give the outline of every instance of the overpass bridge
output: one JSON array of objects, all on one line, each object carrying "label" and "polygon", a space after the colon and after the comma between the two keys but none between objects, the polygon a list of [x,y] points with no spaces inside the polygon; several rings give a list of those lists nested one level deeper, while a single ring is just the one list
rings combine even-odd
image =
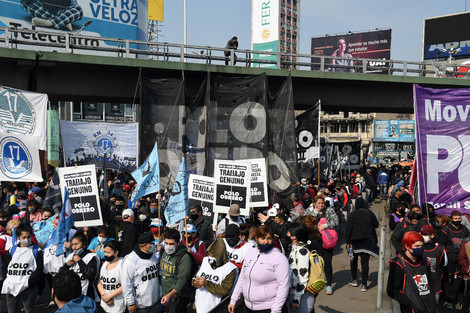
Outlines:
[{"label": "overpass bridge", "polygon": [[[184,75],[189,93],[197,91],[208,72],[228,76],[253,76],[266,72],[271,90],[278,90],[284,79],[291,73],[294,92],[294,105],[297,110],[307,109],[321,98],[323,110],[330,111],[413,113],[413,98],[412,85],[417,84],[437,88],[470,87],[470,80],[466,77],[434,78],[435,67],[429,63],[388,60],[354,59],[354,73],[332,72],[326,56],[274,53],[246,50],[236,50],[237,62],[235,66],[225,66],[224,51],[230,51],[229,63],[234,64],[234,52],[223,48],[165,43],[131,41],[113,38],[94,37],[0,27],[0,85],[38,92],[47,93],[51,101],[73,101],[139,103],[138,81],[141,76],[152,78],[175,78]],[[257,53],[271,54],[271,60],[261,60],[252,58]],[[275,68],[253,67],[254,63]]]}]

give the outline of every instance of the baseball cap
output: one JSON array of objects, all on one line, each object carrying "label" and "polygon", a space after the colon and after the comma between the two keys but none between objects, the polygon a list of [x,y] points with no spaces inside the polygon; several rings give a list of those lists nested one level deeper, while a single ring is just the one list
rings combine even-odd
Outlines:
[{"label": "baseball cap", "polygon": [[18,200],[19,199],[26,199],[26,193],[23,191],[18,191],[16,196]]},{"label": "baseball cap", "polygon": [[31,191],[35,193],[39,193],[41,190],[42,189],[36,186],[32,188]]},{"label": "baseball cap", "polygon": [[139,207],[139,212],[143,214],[151,213],[150,212],[150,211],[148,207],[144,206],[140,208]]},{"label": "baseball cap", "polygon": [[273,217],[277,215],[277,209],[275,209],[274,207],[268,210],[268,215],[269,217]]},{"label": "baseball cap", "polygon": [[123,209],[122,216],[123,217],[127,215],[128,216],[134,216],[134,211],[130,209],[125,209],[124,211]]},{"label": "baseball cap", "polygon": [[279,210],[280,206],[279,203],[275,203],[272,205],[272,209],[273,208],[277,210]]},{"label": "baseball cap", "polygon": [[118,178],[115,182],[115,184],[120,184],[121,182]]},{"label": "baseball cap", "polygon": [[187,224],[186,228],[186,232],[189,233],[195,233],[197,232],[196,227],[192,224]]},{"label": "baseball cap", "polygon": [[155,239],[152,233],[148,232],[144,232],[146,233],[141,234],[138,239],[137,242],[139,244],[145,244],[154,243],[155,241]]},{"label": "baseball cap", "polygon": [[27,201],[25,200],[23,200],[19,202],[19,209],[27,209]]},{"label": "baseball cap", "polygon": [[303,185],[307,185],[307,179],[306,178],[302,178],[301,180],[301,184]]},{"label": "baseball cap", "polygon": [[151,227],[155,227],[164,226],[162,221],[158,218],[155,218],[151,220],[151,224],[150,225]]},{"label": "baseball cap", "polygon": [[240,214],[240,208],[238,204],[232,204],[229,209],[228,215],[229,214],[231,216],[239,216]]},{"label": "baseball cap", "polygon": [[236,224],[230,224],[226,227],[225,232],[226,237],[231,237],[240,235],[240,230],[238,225]]},{"label": "baseball cap", "polygon": [[127,184],[126,184],[122,186],[124,190],[129,191],[131,190],[131,186]]},{"label": "baseball cap", "polygon": [[427,225],[423,225],[420,230],[421,234],[435,234],[435,232],[434,228],[430,225],[426,224]]}]

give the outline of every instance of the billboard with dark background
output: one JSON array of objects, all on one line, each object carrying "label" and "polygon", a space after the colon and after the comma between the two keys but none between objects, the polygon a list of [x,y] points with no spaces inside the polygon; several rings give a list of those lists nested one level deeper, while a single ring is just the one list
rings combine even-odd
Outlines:
[{"label": "billboard with dark background", "polygon": [[441,49],[461,48],[460,52],[454,55],[456,59],[463,58],[469,58],[470,52],[470,28],[466,26],[470,24],[470,12],[428,18],[424,20],[424,35],[423,60],[442,58],[446,58],[450,55]]},{"label": "billboard with dark background", "polygon": [[[346,44],[345,57],[358,58],[364,58],[390,60],[391,54],[391,29],[382,30],[367,32],[344,34],[320,37],[313,37],[311,41],[311,55],[318,55],[331,56],[339,50],[338,43],[342,37]],[[327,59],[325,66],[325,71],[348,72],[362,72],[362,64],[353,64],[348,67],[344,66],[335,66],[331,64],[331,59]],[[384,67],[388,64],[385,62],[368,62],[368,66],[375,66]],[[316,58],[312,58],[312,63],[318,63],[312,67],[312,70],[319,70],[320,59]],[[368,73],[373,71],[382,72],[382,69],[367,69]]]}]

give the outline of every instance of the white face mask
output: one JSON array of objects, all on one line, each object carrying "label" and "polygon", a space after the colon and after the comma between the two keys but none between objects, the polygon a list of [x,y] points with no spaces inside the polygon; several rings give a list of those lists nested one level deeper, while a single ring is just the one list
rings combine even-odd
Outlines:
[{"label": "white face mask", "polygon": [[175,246],[165,246],[164,248],[166,253],[172,255],[174,253],[175,253],[177,247]]},{"label": "white face mask", "polygon": [[98,236],[98,241],[102,244],[109,238],[106,237],[102,237]]},{"label": "white face mask", "polygon": [[427,243],[431,241],[431,238],[428,236],[423,235],[424,242]]},{"label": "white face mask", "polygon": [[31,245],[32,243],[32,238],[28,238],[28,239],[21,240],[20,238],[19,242],[22,246],[26,246],[27,247]]}]

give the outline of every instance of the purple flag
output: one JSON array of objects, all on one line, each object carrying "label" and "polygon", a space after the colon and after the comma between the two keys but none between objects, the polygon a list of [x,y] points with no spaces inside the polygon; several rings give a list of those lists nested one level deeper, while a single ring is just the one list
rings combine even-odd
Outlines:
[{"label": "purple flag", "polygon": [[414,103],[416,130],[417,167],[420,205],[427,202],[434,204],[437,214],[450,214],[454,209],[466,213],[470,208],[470,88],[439,89],[425,88],[414,84]]}]

